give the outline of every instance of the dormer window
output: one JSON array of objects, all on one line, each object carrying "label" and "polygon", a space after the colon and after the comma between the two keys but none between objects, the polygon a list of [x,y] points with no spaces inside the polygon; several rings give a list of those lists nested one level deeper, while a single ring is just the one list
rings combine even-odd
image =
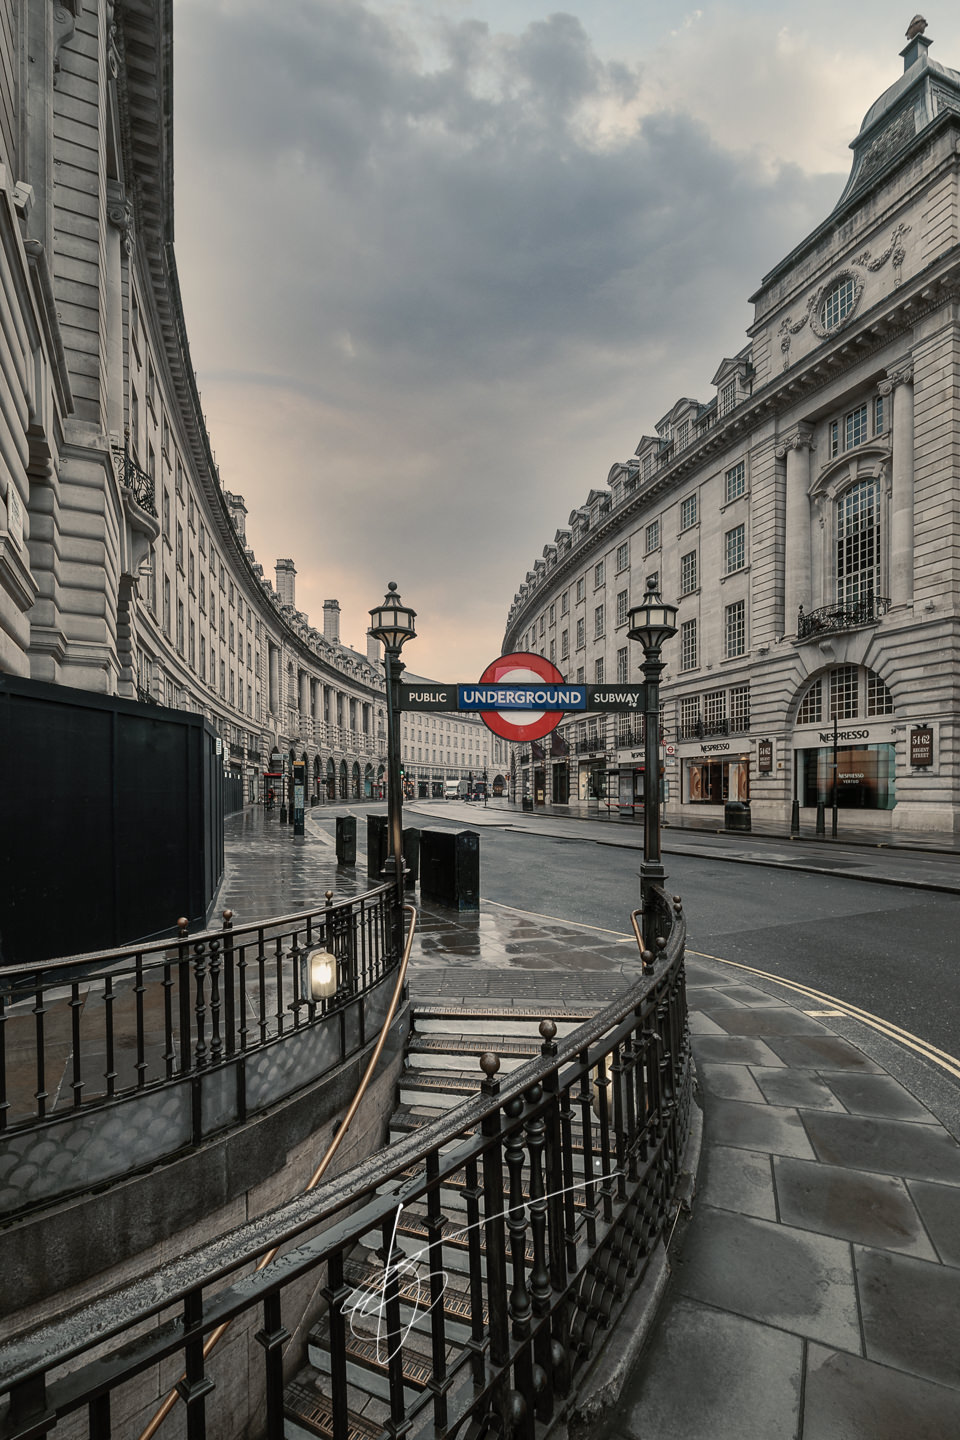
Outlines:
[{"label": "dormer window", "polygon": [[736,406],[736,379],[731,379],[722,386],[719,393],[719,410],[721,415],[726,414]]},{"label": "dormer window", "polygon": [[689,421],[683,421],[678,425],[676,433],[676,445],[678,450],[685,448],[689,440]]}]

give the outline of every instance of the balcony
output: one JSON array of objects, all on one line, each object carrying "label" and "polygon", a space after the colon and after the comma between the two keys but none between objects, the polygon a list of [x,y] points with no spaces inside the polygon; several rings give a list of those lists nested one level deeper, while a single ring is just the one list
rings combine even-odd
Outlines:
[{"label": "balcony", "polygon": [[131,492],[138,505],[156,519],[158,515],[155,498],[155,488],[153,479],[135,463],[128,453],[116,447],[113,453],[121,485]]},{"label": "balcony", "polygon": [[890,598],[869,594],[849,604],[822,607],[806,613],[800,605],[797,624],[797,639],[804,640],[828,632],[844,631],[876,623],[890,608]]}]

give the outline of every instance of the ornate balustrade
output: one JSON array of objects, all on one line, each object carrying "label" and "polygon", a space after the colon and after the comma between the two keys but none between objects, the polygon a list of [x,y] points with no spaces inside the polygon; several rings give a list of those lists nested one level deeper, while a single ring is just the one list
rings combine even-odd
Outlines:
[{"label": "ornate balustrade", "polygon": [[154,481],[149,474],[140,468],[128,453],[121,448],[114,448],[113,455],[120,483],[131,492],[134,498],[141,508],[154,517],[158,516],[156,505]]},{"label": "ornate balustrade", "polygon": [[[673,1219],[692,1094],[684,973],[684,925],[678,904],[659,894],[657,960],[613,1003],[558,1044],[551,1020],[541,1023],[541,1055],[501,1080],[495,1056],[483,1055],[481,1093],[320,1188],[7,1347],[0,1371],[0,1394],[8,1394],[7,1440],[46,1435],[69,1414],[88,1410],[90,1434],[111,1435],[110,1393],[152,1367],[188,1377],[178,1388],[187,1412],[181,1424],[195,1440],[214,1432],[227,1396],[218,1401],[216,1352],[208,1359],[203,1343],[214,1328],[246,1317],[251,1337],[246,1388],[261,1434],[283,1435],[285,1343],[318,1317],[301,1313],[305,1293],[322,1295],[329,1356],[334,1440],[348,1436],[347,1356],[351,1325],[362,1313],[376,1322],[392,1414],[382,1435],[533,1436],[557,1415]],[[469,1314],[452,1313],[444,1305],[445,1268],[455,1247],[469,1279]],[[357,1282],[352,1251],[382,1255],[382,1272]],[[406,1384],[413,1325],[421,1330],[416,1390]],[[283,1258],[250,1275],[249,1265],[277,1246]],[[426,1297],[412,1321],[406,1308],[417,1291]]]},{"label": "ornate balustrade", "polygon": [[[0,1135],[5,1155],[13,1159],[0,1176],[0,1217],[107,1180],[138,1166],[154,1163],[272,1104],[361,1049],[377,1030],[387,1002],[385,982],[399,962],[392,934],[396,891],[387,886],[306,912],[234,928],[227,910],[224,928],[142,946],[0,971]],[[337,955],[339,989],[332,999],[314,1003],[305,992],[300,961],[307,948],[320,944]]]},{"label": "ornate balustrade", "polygon": [[871,593],[849,604],[822,607],[805,613],[803,607],[798,608],[797,637],[801,640],[826,632],[848,630],[877,622],[890,608],[890,598],[875,596]]}]

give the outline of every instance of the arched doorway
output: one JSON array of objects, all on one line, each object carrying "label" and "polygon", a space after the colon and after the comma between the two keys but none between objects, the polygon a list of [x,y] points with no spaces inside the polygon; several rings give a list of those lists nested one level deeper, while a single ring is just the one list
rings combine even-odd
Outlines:
[{"label": "arched doorway", "polygon": [[505,792],[506,786],[505,777],[501,774],[494,776],[492,792],[495,797],[502,797]]},{"label": "arched doorway", "polygon": [[359,762],[355,761],[352,767],[352,794],[353,798],[361,798],[361,774]]},{"label": "arched doorway", "polygon": [[345,760],[341,760],[339,770],[339,798],[344,800],[349,798],[349,784],[347,764]]},{"label": "arched doorway", "polygon": [[365,798],[369,799],[373,798],[373,769],[372,765],[368,763],[365,767],[363,781],[363,794]]},{"label": "arched doorway", "polygon": [[336,772],[334,762],[332,758],[327,761],[326,774],[326,797],[328,801],[332,801],[336,799]]},{"label": "arched doorway", "polygon": [[893,810],[896,804],[897,738],[894,699],[881,675],[864,665],[847,664],[829,667],[808,679],[799,692],[792,737],[794,760],[794,797],[802,810],[813,810],[819,805],[861,812]]},{"label": "arched doorway", "polygon": [[321,791],[321,760],[319,754],[314,756],[313,769],[313,789],[312,793],[314,800],[319,800]]},{"label": "arched doorway", "polygon": [[385,797],[386,785],[385,768],[381,763],[377,770],[377,798],[382,799]]}]

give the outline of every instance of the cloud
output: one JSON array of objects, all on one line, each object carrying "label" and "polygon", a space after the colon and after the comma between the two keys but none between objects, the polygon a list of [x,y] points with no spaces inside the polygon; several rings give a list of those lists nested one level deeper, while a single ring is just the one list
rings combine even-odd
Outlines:
[{"label": "cloud", "polygon": [[[708,57],[728,54],[702,17],[672,37],[690,77],[688,88],[669,88],[663,64],[600,56],[580,18],[557,13],[507,34],[473,18],[438,18],[428,46],[412,25],[349,0],[290,0],[268,9],[249,0],[194,0],[176,9],[177,233],[188,329],[224,484],[247,498],[249,536],[268,572],[274,555],[295,555],[299,603],[317,621],[325,596],[341,598],[345,635],[362,649],[365,612],[394,577],[424,626],[414,668],[449,679],[469,677],[497,651],[512,594],[544,541],[680,394],[707,394],[715,365],[744,344],[746,298],[762,274],[832,207],[844,177],[815,174],[744,149],[747,96],[732,100],[725,133],[707,123]],[[778,51],[757,87],[777,87]]]}]

